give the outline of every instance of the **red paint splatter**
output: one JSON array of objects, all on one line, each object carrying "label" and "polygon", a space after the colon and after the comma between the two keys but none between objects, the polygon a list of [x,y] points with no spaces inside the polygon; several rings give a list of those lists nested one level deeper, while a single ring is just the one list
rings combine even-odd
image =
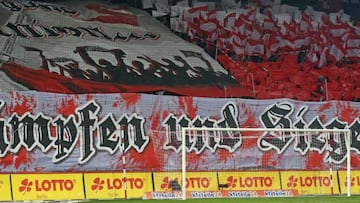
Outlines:
[{"label": "red paint splatter", "polygon": [[327,102],[322,105],[320,105],[319,110],[319,112],[323,112],[327,110],[332,108],[332,103],[331,102]]},{"label": "red paint splatter", "polygon": [[38,166],[34,167],[34,171],[37,172],[41,172],[46,170],[46,167],[42,166],[44,167],[36,167]]},{"label": "red paint splatter", "polygon": [[120,98],[116,98],[112,105],[113,108],[117,108],[121,103],[121,99]]},{"label": "red paint splatter", "polygon": [[261,157],[261,166],[266,168],[270,167],[271,168],[275,167],[277,164],[277,163],[274,159],[274,157],[277,157],[277,155],[275,151],[267,151],[269,152],[264,152]]},{"label": "red paint splatter", "polygon": [[350,102],[349,102],[342,101],[337,103],[337,110],[336,115],[339,119],[340,120],[346,122],[350,124],[351,123],[359,117],[360,112],[358,109],[351,107]]},{"label": "red paint splatter", "polygon": [[217,161],[218,159],[220,163],[218,164],[222,164],[226,162],[227,160],[232,159],[233,159],[234,155],[235,154],[233,154],[227,150],[223,149],[219,148],[221,149],[217,149],[216,154],[217,158],[218,156]]},{"label": "red paint splatter", "polygon": [[10,115],[14,113],[15,111],[18,115],[22,115],[28,112],[31,113],[32,113],[33,110],[36,109],[37,105],[35,96],[23,95],[19,92],[10,92],[11,102],[11,103],[6,104],[4,111],[5,114]]},{"label": "red paint splatter", "polygon": [[317,152],[309,152],[307,153],[306,164],[306,169],[323,169],[323,156]]},{"label": "red paint splatter", "polygon": [[261,135],[261,133],[257,132],[247,132],[245,131],[241,133],[242,137],[242,144],[241,148],[248,149],[255,147],[257,147],[257,142]]},{"label": "red paint splatter", "polygon": [[[136,153],[139,155],[137,160],[141,161],[140,162],[140,163],[144,163],[144,168],[150,168],[148,167],[149,165],[151,169],[159,171],[160,170],[164,169],[166,162],[164,157],[165,155],[164,150],[163,152],[162,147],[155,147],[155,145],[150,143],[148,147],[146,149],[142,154]],[[145,154],[152,154],[157,156],[148,156]]]},{"label": "red paint splatter", "polygon": [[[37,108],[37,105],[36,100],[34,96],[23,95],[19,92],[10,92],[11,100],[12,98],[11,103],[8,103],[5,108],[4,111],[5,114],[10,115],[16,112],[20,116],[28,112],[28,113],[32,113],[33,110]],[[11,155],[9,154],[2,158],[0,158],[0,164],[4,168],[6,168],[14,165],[14,166],[17,170],[21,165],[25,164],[29,165],[31,163],[32,159],[31,157],[23,147],[16,155]]]},{"label": "red paint splatter", "polygon": [[[158,171],[163,169],[165,164],[168,164],[164,161],[166,154],[163,153],[162,148],[165,142],[166,138],[165,132],[161,125],[161,120],[164,113],[160,102],[155,102],[151,109],[152,109],[152,113],[149,117],[148,121],[152,123],[146,123],[146,131],[145,133],[149,136],[150,140],[144,151],[139,153],[134,149],[129,150],[125,155],[126,165],[131,164],[136,164],[129,166],[124,166],[122,159],[123,155],[118,158],[118,162],[113,165],[118,169],[125,167],[139,168],[150,168]],[[137,94],[126,94],[125,100],[127,103],[127,108],[131,105],[136,105],[141,95]],[[114,103],[113,105],[119,105],[125,98],[121,98],[122,101]],[[153,155],[156,154],[156,156],[146,156],[149,155]],[[131,163],[127,162],[131,159]]]},{"label": "red paint splatter", "polygon": [[[167,111],[162,111],[161,103],[159,102],[154,105],[152,113],[149,118],[151,122],[150,124],[150,128],[151,132],[148,131],[147,133],[150,134],[150,141],[149,146],[151,145],[150,149],[146,149],[146,152],[150,154],[157,154],[157,156],[152,156],[151,161],[154,169],[159,170],[163,169],[165,164],[166,164],[165,161],[160,161],[165,159],[164,158],[164,153],[162,149],[166,141],[166,133],[164,129],[162,127],[162,122],[161,120],[164,115],[168,115]],[[162,129],[163,130],[158,130],[158,129]]]},{"label": "red paint splatter", "polygon": [[[151,168],[151,169],[159,171],[159,170],[163,169],[163,165],[167,163],[165,163],[160,162],[163,160],[164,153],[159,151],[161,149],[155,149],[154,145],[150,143],[149,143],[147,147],[145,148],[143,152],[139,153],[135,149],[131,149],[127,152],[126,157],[130,157],[128,158],[134,161],[133,162],[137,164],[141,164],[142,165],[137,165],[134,167],[141,168]],[[122,160],[122,156],[120,156],[118,160],[119,163],[123,163]],[[132,164],[128,162],[130,160],[125,159],[127,165],[128,164]],[[146,156],[149,155],[153,155],[155,154],[157,156]],[[124,165],[120,164],[118,166],[122,167]],[[129,167],[133,169],[133,166]]]},{"label": "red paint splatter", "polygon": [[126,108],[128,108],[133,105],[136,105],[141,98],[141,94],[137,94],[135,93],[133,94],[122,94],[121,97],[121,102],[124,102],[126,106]]},{"label": "red paint splatter", "polygon": [[30,164],[32,161],[31,155],[30,157],[29,155],[25,148],[21,148],[17,154],[16,155],[14,161],[15,161],[14,165],[17,170],[22,164],[26,165],[30,165]]},{"label": "red paint splatter", "polygon": [[[242,147],[246,149],[250,148],[258,146],[257,145],[257,141],[260,136],[261,136],[261,132],[249,132],[243,131],[242,133],[241,131],[243,138],[243,142]],[[254,128],[259,127],[256,122],[258,120],[254,114],[250,109],[245,109],[243,116],[246,117],[247,115],[247,118],[245,122],[241,124],[241,127],[244,128]]]},{"label": "red paint splatter", "polygon": [[193,106],[193,97],[178,97],[178,100],[179,108],[185,111],[187,115],[191,118],[195,118],[196,117],[198,108],[195,106]]},{"label": "red paint splatter", "polygon": [[93,94],[87,94],[86,97],[86,101],[91,101],[93,98],[94,97]]},{"label": "red paint splatter", "polygon": [[319,115],[319,118],[322,123],[326,123],[327,119],[327,115],[325,114],[321,114],[323,115]]},{"label": "red paint splatter", "polygon": [[198,162],[201,162],[201,154],[197,154],[193,152],[190,153],[187,153],[186,156],[187,165],[191,165],[192,166],[192,170],[199,170],[199,168],[201,165],[202,164]]},{"label": "red paint splatter", "polygon": [[351,167],[358,168],[360,165],[360,159],[359,155],[355,154],[351,154]]},{"label": "red paint splatter", "polygon": [[3,168],[6,168],[12,165],[13,165],[14,160],[14,156],[10,155],[8,155],[2,158],[0,158],[0,166],[1,164]]},{"label": "red paint splatter", "polygon": [[69,96],[61,100],[61,104],[60,107],[56,109],[56,112],[59,114],[63,115],[65,117],[69,117],[67,116],[74,115],[75,113],[75,111],[77,107],[77,103],[76,102],[78,98],[78,96]]},{"label": "red paint splatter", "polygon": [[10,167],[14,165],[15,169],[19,169],[20,166],[24,165],[28,166],[29,164],[30,166],[33,159],[28,153],[25,148],[21,148],[17,154],[15,155],[10,155],[10,154],[2,158],[0,158],[0,165],[4,168]]}]

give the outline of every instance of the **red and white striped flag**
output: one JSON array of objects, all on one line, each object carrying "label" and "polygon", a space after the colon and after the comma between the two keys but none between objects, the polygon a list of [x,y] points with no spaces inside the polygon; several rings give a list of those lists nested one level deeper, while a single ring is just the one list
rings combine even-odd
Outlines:
[{"label": "red and white striped flag", "polygon": [[345,55],[346,58],[353,62],[359,63],[360,61],[360,48],[355,48],[351,49],[347,49]]},{"label": "red and white striped flag", "polygon": [[231,12],[229,15],[228,13],[224,19],[224,27],[231,29],[235,26],[236,18],[236,14],[235,12]]},{"label": "red and white striped flag", "polygon": [[256,40],[248,39],[247,42],[245,49],[245,54],[252,56],[254,55],[258,56],[263,57],[265,53],[265,49],[264,44],[262,40]]},{"label": "red and white striped flag", "polygon": [[320,55],[318,66],[320,67],[324,67],[322,66],[326,65],[327,61],[327,57],[326,56],[328,52],[328,47],[325,47],[322,51]]},{"label": "red and white striped flag", "polygon": [[333,62],[338,62],[343,59],[343,58],[345,55],[345,50],[338,46],[334,44],[330,47],[329,52],[329,60]]}]

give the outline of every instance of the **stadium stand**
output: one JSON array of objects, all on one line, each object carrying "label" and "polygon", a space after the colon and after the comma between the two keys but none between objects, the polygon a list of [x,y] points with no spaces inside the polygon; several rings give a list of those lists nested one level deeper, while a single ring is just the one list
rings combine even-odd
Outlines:
[{"label": "stadium stand", "polygon": [[[360,23],[357,15],[350,15],[345,12],[355,13],[349,8],[359,6],[357,1],[324,1],[262,1],[232,1],[222,1],[191,1],[189,8],[182,4],[172,5],[170,13],[170,28],[185,39],[204,48],[210,54],[216,58],[231,75],[244,87],[248,88],[252,93],[250,97],[258,99],[281,98],[283,97],[308,101],[339,100],[358,101],[359,74],[360,50]],[[224,2],[228,6],[232,4],[233,8],[224,8]]]},{"label": "stadium stand", "polygon": [[[124,3],[147,11],[166,25],[176,34],[186,40],[204,49],[207,53],[215,58],[231,76],[241,85],[242,93],[240,94],[229,91],[221,96],[239,96],[245,98],[265,99],[272,98],[288,98],[309,101],[338,100],[358,101],[360,66],[360,27],[359,14],[355,11],[360,2],[352,0],[341,1],[311,0],[302,1],[288,0],[249,0],[245,1],[233,0],[193,0],[189,1],[171,0],[112,0],[106,2],[115,4]],[[224,87],[223,81],[217,85]],[[173,91],[168,94],[179,94]],[[44,2],[55,2],[57,0]],[[238,87],[234,91],[239,91]]]},{"label": "stadium stand", "polygon": [[313,0],[296,1],[292,0],[117,0],[50,0],[32,1],[0,0],[0,150],[0,201],[39,201],[125,199],[180,198],[180,191],[187,191],[190,198],[243,197],[331,195],[360,194],[360,105],[360,23],[355,6],[359,6],[359,1]]}]

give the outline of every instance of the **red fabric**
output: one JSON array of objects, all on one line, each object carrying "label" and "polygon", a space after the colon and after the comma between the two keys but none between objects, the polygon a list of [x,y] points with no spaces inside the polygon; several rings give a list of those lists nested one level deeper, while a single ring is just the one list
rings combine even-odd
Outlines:
[{"label": "red fabric", "polygon": [[126,7],[112,8],[111,9],[107,8],[102,5],[98,4],[88,4],[87,3],[86,8],[96,11],[100,14],[104,14],[98,16],[92,19],[100,22],[116,24],[117,23],[127,24],[135,26],[138,26],[137,16],[123,12],[121,12],[128,9]]},{"label": "red fabric", "polygon": [[356,88],[358,89],[355,89],[354,94],[354,98],[359,99],[360,99],[360,88]]},{"label": "red fabric", "polygon": [[31,89],[43,92],[64,93],[137,93],[165,91],[175,94],[187,96],[214,97],[241,97],[250,95],[249,90],[243,88],[239,85],[232,85],[226,86],[226,88],[218,86],[211,86],[207,85],[199,86],[188,85],[180,86],[167,86],[133,85],[114,83],[105,83],[64,77],[55,73],[51,73],[45,70],[36,70],[18,64],[10,63],[4,63],[1,68],[13,81],[20,81],[25,85]]}]

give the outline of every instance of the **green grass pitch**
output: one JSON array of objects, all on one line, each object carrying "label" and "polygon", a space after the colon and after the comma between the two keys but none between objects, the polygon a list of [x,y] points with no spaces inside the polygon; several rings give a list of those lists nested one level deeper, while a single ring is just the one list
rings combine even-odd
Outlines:
[{"label": "green grass pitch", "polygon": [[190,199],[182,201],[183,200],[98,200],[88,201],[88,203],[126,203],[124,202],[131,203],[204,203],[261,203],[360,203],[360,196],[353,196],[349,197],[345,196],[307,196],[305,197],[285,197],[277,198],[279,197],[265,198],[237,198],[231,199],[227,198],[217,199]]}]

